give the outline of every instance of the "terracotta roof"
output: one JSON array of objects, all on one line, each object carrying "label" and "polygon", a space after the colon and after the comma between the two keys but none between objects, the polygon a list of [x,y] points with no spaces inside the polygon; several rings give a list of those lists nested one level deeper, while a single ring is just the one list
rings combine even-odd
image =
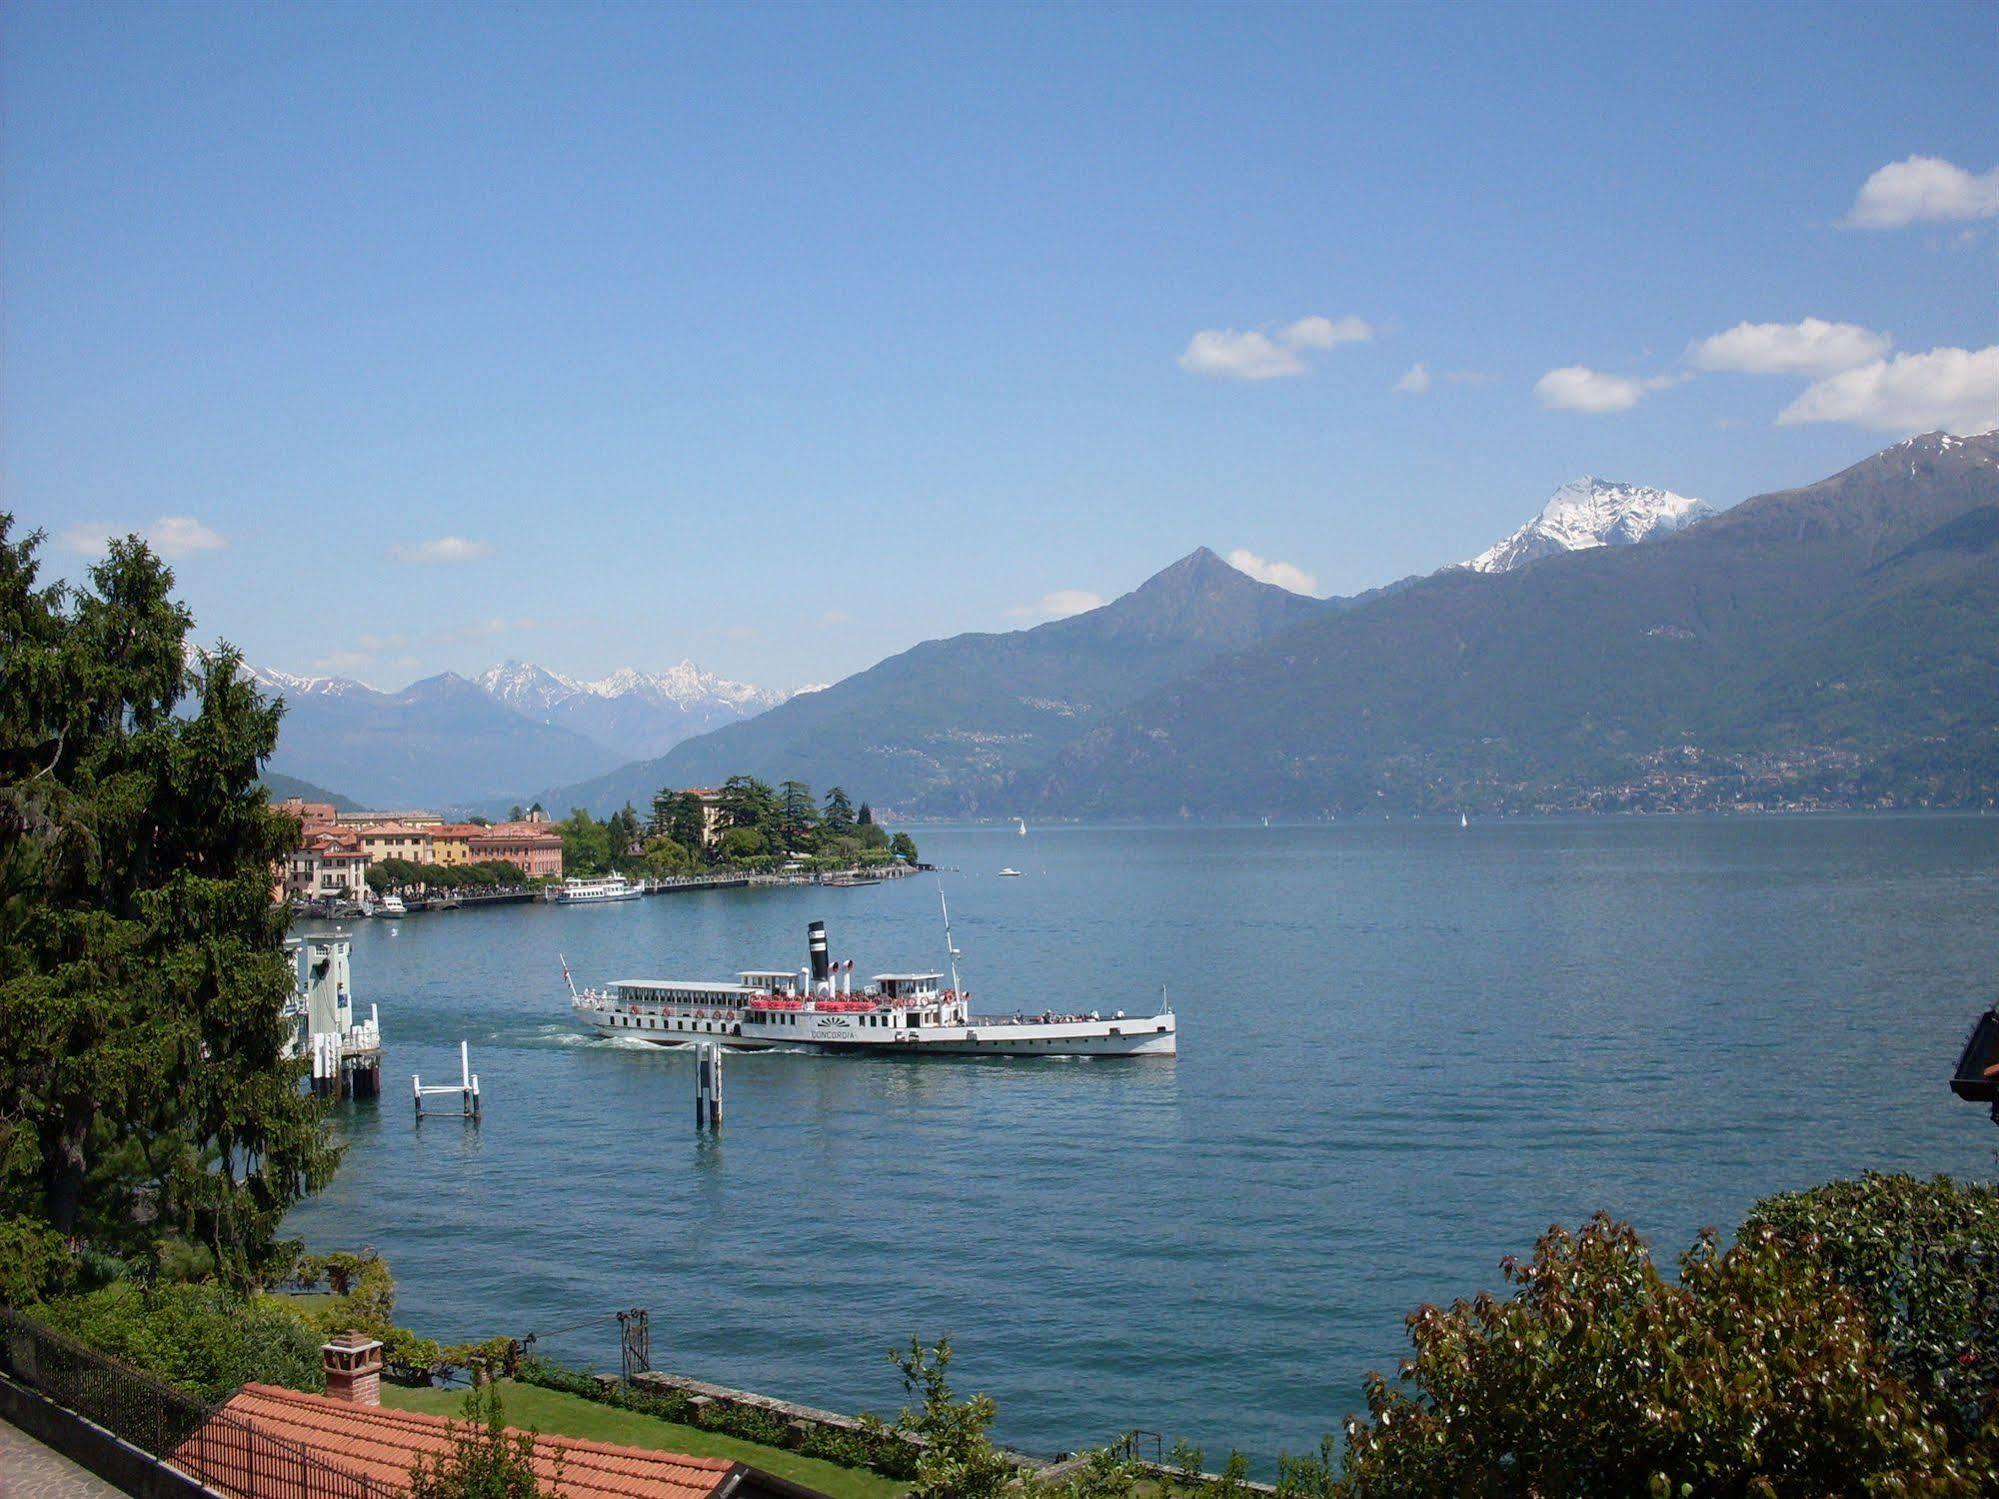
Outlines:
[{"label": "terracotta roof", "polygon": [[[449,1452],[452,1445],[446,1417],[362,1405],[267,1385],[247,1384],[221,1408],[227,1415],[266,1434],[302,1446],[336,1468],[399,1492],[406,1490],[409,1472],[419,1458]],[[709,1499],[739,1468],[724,1459],[694,1457],[580,1439],[541,1435],[534,1439],[534,1467],[545,1484],[556,1480],[560,1453],[560,1493],[568,1499]],[[246,1474],[248,1466],[212,1461],[217,1444],[228,1445],[233,1429],[218,1423],[208,1430],[209,1485],[234,1499],[269,1499]]]}]

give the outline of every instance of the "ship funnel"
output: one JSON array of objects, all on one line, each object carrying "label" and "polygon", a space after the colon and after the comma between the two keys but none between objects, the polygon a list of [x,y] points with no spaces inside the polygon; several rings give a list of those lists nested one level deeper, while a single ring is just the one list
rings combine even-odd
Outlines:
[{"label": "ship funnel", "polygon": [[808,943],[812,980],[815,985],[824,983],[830,978],[830,967],[825,922],[815,919],[808,924]]}]

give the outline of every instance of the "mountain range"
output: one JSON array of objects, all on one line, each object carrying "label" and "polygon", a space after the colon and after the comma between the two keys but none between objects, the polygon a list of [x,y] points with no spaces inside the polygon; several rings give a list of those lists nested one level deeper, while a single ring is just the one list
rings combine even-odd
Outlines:
[{"label": "mountain range", "polygon": [[680,667],[584,682],[511,661],[472,682],[446,674],[387,695],[341,679],[262,676],[293,703],[276,769],[376,800],[497,808],[533,798],[552,808],[644,806],[659,787],[714,784],[735,773],[836,785],[905,815],[1339,814],[1383,810],[1713,806],[1733,799],[1845,805],[1990,798],[1999,776],[1989,705],[1999,697],[1999,436],[1911,438],[1819,483],[1750,499],[1724,511],[1669,491],[1587,477],[1563,486],[1531,521],[1467,563],[1346,598],[1312,599],[1251,579],[1202,547],[1106,606],[1030,629],[929,640],[832,685],[784,697]]},{"label": "mountain range", "polygon": [[599,680],[581,682],[528,663],[510,660],[481,674],[475,681],[490,697],[529,717],[572,732],[611,749],[628,761],[655,757],[687,738],[778,705],[791,694],[740,683],[705,672],[688,659],[665,671],[650,674],[627,667]]},{"label": "mountain range", "polygon": [[822,789],[837,784],[895,809],[997,810],[996,794],[1114,712],[1223,653],[1252,647],[1327,606],[1321,602],[1252,580],[1202,547],[1111,604],[1033,628],[1005,633],[973,633],[923,643],[851,677],[677,746],[662,757],[541,794],[544,805],[614,808],[628,801],[643,807],[660,786],[713,785],[738,772],[770,780],[803,779]]},{"label": "mountain range", "polygon": [[583,777],[663,751],[680,740],[782,702],[787,695],[705,674],[690,661],[651,675],[628,668],[596,681],[577,681],[524,662],[508,661],[472,679],[446,672],[414,683],[398,692],[383,692],[352,679],[252,669],[253,677],[288,703],[270,777],[336,786],[375,807],[461,806],[511,800],[525,789]]},{"label": "mountain range", "polygon": [[1452,568],[1359,608],[1324,612],[1256,648],[1217,659],[1111,716],[1009,789],[1019,809],[1122,816],[1182,808],[1192,813],[1708,806],[1739,800],[1842,805],[1987,802],[1999,785],[1993,704],[1999,701],[1999,432],[1967,439],[1932,433],[1897,445],[1817,484],[1752,498],[1713,518],[1640,544],[1569,551],[1497,574]]}]

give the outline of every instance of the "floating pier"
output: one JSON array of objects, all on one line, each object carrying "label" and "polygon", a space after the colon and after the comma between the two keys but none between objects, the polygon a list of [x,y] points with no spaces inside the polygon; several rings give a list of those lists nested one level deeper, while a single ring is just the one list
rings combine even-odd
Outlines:
[{"label": "floating pier", "polygon": [[[469,1068],[469,1043],[461,1040],[461,1079],[458,1083],[426,1086],[421,1083],[420,1075],[412,1074],[413,1099],[418,1120],[432,1114],[460,1117],[477,1121],[481,1112],[481,1099],[479,1079]],[[452,1110],[425,1105],[425,1098],[451,1094],[459,1095],[460,1109]]]}]

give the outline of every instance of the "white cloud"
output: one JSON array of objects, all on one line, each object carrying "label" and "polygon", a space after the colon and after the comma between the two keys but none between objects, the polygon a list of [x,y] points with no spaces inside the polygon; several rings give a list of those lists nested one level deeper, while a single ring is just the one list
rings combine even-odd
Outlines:
[{"label": "white cloud", "polygon": [[1883,358],[1894,343],[1889,336],[1852,323],[1837,323],[1809,317],[1795,324],[1741,322],[1731,329],[1691,344],[1687,356],[1702,369],[1764,374],[1786,374],[1819,377],[1835,374]]},{"label": "white cloud", "polygon": [[1547,371],[1535,385],[1535,394],[1545,409],[1603,413],[1622,411],[1634,407],[1646,393],[1681,383],[1687,376],[1665,375],[1650,377],[1631,377],[1599,372],[1579,364]]},{"label": "white cloud", "polygon": [[192,517],[182,516],[167,516],[157,520],[142,533],[160,555],[169,560],[177,560],[197,554],[224,549],[228,543],[220,534]]},{"label": "white cloud", "polygon": [[1258,329],[1197,331],[1179,358],[1179,366],[1190,373],[1224,379],[1259,380],[1302,376],[1311,368],[1302,351],[1323,351],[1345,343],[1371,340],[1374,330],[1365,320],[1351,315],[1335,319],[1314,315],[1298,319],[1273,333]]},{"label": "white cloud", "polygon": [[1063,618],[1100,607],[1106,602],[1102,596],[1092,591],[1081,589],[1060,589],[1049,593],[1033,603],[1014,607],[1007,611],[1012,617],[1048,619]]},{"label": "white cloud", "polygon": [[173,561],[227,548],[227,540],[211,528],[189,516],[162,516],[148,525],[132,527],[100,522],[78,524],[66,528],[56,537],[56,546],[61,550],[89,557],[101,556],[108,552],[111,539],[135,533],[141,536],[162,559]]},{"label": "white cloud", "polygon": [[1375,333],[1373,327],[1363,319],[1350,315],[1335,319],[1314,315],[1297,320],[1279,334],[1281,342],[1294,349],[1330,349],[1345,343],[1370,341]]},{"label": "white cloud", "polygon": [[449,535],[433,539],[394,545],[388,551],[392,559],[406,563],[439,564],[461,563],[493,556],[496,549],[492,542]]},{"label": "white cloud", "polygon": [[314,660],[312,666],[314,670],[349,673],[360,670],[372,664],[375,658],[369,653],[358,651],[336,650]]},{"label": "white cloud", "polygon": [[1397,392],[1411,394],[1422,394],[1428,392],[1431,386],[1431,377],[1424,363],[1416,362],[1391,388]]},{"label": "white cloud", "polygon": [[1778,425],[1842,422],[1877,430],[1911,433],[1938,429],[1966,436],[1999,427],[1999,344],[1974,351],[1948,347],[1876,361],[1813,383],[1778,415]]},{"label": "white cloud", "polygon": [[1919,221],[1961,221],[1999,216],[1999,167],[1978,175],[1939,158],[1914,155],[1876,170],[1861,187],[1846,223],[1859,228],[1895,228]]},{"label": "white cloud", "polygon": [[1314,575],[1288,562],[1268,560],[1247,549],[1238,548],[1228,553],[1226,559],[1231,566],[1256,580],[1304,595],[1316,595],[1317,581]]},{"label": "white cloud", "polygon": [[1301,355],[1259,331],[1208,330],[1196,333],[1178,360],[1182,369],[1194,374],[1224,379],[1261,380],[1304,375],[1309,367]]}]

